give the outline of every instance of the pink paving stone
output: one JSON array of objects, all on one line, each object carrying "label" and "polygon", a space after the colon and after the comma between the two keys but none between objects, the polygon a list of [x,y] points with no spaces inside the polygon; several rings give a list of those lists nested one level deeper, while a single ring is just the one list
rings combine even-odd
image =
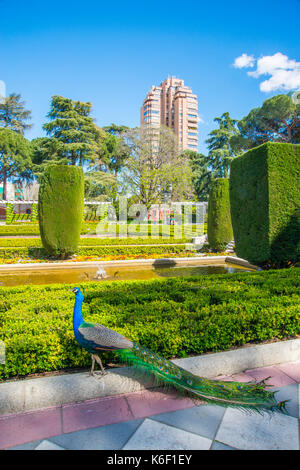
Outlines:
[{"label": "pink paving stone", "polygon": [[258,381],[262,380],[270,376],[271,378],[265,383],[274,387],[281,387],[296,383],[293,379],[289,377],[275,366],[271,366],[269,367],[264,367],[245,371],[246,374],[251,376]]},{"label": "pink paving stone", "polygon": [[59,407],[55,408],[51,408],[30,412],[13,414],[0,417],[0,449],[3,449],[38,439],[44,439],[53,436],[58,435],[62,433],[61,420],[61,411]]},{"label": "pink paving stone", "polygon": [[244,373],[239,373],[231,376],[225,376],[227,375],[221,376],[217,376],[214,380],[227,381],[244,382],[248,382],[253,381],[253,377]]},{"label": "pink paving stone", "polygon": [[289,363],[280,364],[276,365],[276,367],[288,376],[294,380],[299,383],[300,381],[300,362],[293,362]]},{"label": "pink paving stone", "polygon": [[187,398],[178,397],[177,393],[169,393],[167,394],[160,391],[152,391],[144,390],[144,391],[133,393],[126,396],[127,401],[131,409],[135,419],[146,417],[157,414],[170,412],[181,409],[188,408],[195,406],[195,405],[191,399]]},{"label": "pink paving stone", "polygon": [[115,423],[129,420],[133,418],[127,403],[123,397],[117,396],[115,397],[107,397],[97,400],[91,400],[81,403],[66,405],[62,406],[63,426],[63,432],[66,433],[78,430],[86,429]]}]

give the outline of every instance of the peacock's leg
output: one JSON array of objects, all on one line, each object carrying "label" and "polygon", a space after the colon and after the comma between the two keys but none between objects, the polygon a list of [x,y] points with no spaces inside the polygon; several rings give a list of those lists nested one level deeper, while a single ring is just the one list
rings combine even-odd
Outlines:
[{"label": "peacock's leg", "polygon": [[91,355],[92,359],[92,366],[90,372],[90,374],[88,375],[94,376],[94,372],[95,358],[93,354]]},{"label": "peacock's leg", "polygon": [[96,361],[100,366],[102,374],[103,375],[107,374],[106,373],[103,367],[102,362],[99,356],[97,355],[93,355]]}]

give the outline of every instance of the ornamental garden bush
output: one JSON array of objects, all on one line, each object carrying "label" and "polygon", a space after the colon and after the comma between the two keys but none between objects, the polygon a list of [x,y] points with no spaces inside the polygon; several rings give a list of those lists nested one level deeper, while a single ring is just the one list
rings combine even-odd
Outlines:
[{"label": "ornamental garden bush", "polygon": [[231,222],[229,192],[229,180],[227,179],[218,178],[213,182],[209,196],[208,211],[207,234],[209,244],[211,249],[218,251],[222,251],[225,250],[226,246],[233,238],[233,234]]},{"label": "ornamental garden bush", "polygon": [[238,256],[258,265],[265,266],[281,267],[296,263],[300,257],[300,145],[268,142],[247,152],[243,155],[233,160],[231,164],[230,189],[231,212],[236,251]]},{"label": "ornamental garden bush", "polygon": [[14,205],[11,203],[7,203],[6,206],[6,224],[11,224],[14,218]]},{"label": "ornamental garden bush", "polygon": [[77,249],[80,237],[84,206],[84,181],[83,172],[80,167],[64,165],[51,165],[46,170],[42,177],[39,192],[38,210],[40,233],[43,246],[48,254],[63,259],[67,258],[74,253]]},{"label": "ornamental garden bush", "polygon": [[36,203],[33,203],[31,209],[30,221],[34,223],[38,221],[38,208]]},{"label": "ornamental garden bush", "polygon": [[[85,256],[98,256],[98,257],[110,255],[114,256],[117,255],[124,255],[125,257],[131,255],[139,255],[162,254],[177,254],[186,252],[185,244],[178,244],[180,245],[146,246],[141,245],[136,247],[131,245],[117,246],[112,245],[106,246],[79,246],[76,250],[76,255]],[[14,246],[0,247],[0,258],[10,259],[17,258],[25,258],[30,257],[40,259],[49,257],[49,255],[45,249],[36,245],[37,244],[31,242],[30,246],[22,247],[18,246],[14,247]]]},{"label": "ornamental garden bush", "polygon": [[[157,279],[149,281],[129,281],[80,283],[85,289],[85,301],[82,306],[85,320],[103,324],[140,343],[167,358],[201,354],[211,351],[220,351],[250,343],[258,343],[266,341],[291,338],[300,334],[300,323],[299,319],[300,295],[299,268],[226,275],[213,275],[190,278]],[[4,341],[6,349],[6,363],[0,365],[0,379],[68,368],[89,368],[91,363],[90,355],[76,344],[72,328],[72,315],[75,295],[69,290],[73,285],[0,287],[0,341]],[[116,360],[113,353],[103,353],[104,362]]]}]

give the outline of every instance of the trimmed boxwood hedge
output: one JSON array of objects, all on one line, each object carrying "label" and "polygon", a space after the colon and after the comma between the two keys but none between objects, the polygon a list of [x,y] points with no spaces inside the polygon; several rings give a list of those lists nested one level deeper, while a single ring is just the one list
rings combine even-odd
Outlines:
[{"label": "trimmed boxwood hedge", "polygon": [[[201,354],[210,351],[220,351],[246,344],[293,337],[300,334],[300,285],[299,268],[287,270],[203,276],[191,278],[173,278],[144,281],[120,281],[100,283],[81,283],[85,288],[85,301],[83,305],[84,319],[103,324],[140,343],[167,358]],[[6,363],[0,366],[0,378],[4,378],[67,368],[89,367],[91,363],[90,355],[76,344],[73,336],[72,319],[74,296],[70,290],[71,285],[26,286],[10,288],[0,288],[0,340],[4,341],[6,349]],[[103,353],[104,362],[115,360],[113,353]]]},{"label": "trimmed boxwood hedge", "polygon": [[231,222],[229,191],[229,180],[227,179],[218,178],[213,181],[209,196],[208,211],[207,234],[209,244],[211,249],[221,251],[225,249],[227,244],[233,239],[233,234]]},{"label": "trimmed boxwood hedge", "polygon": [[[144,245],[133,247],[129,245],[121,246],[80,246],[76,251],[75,255],[84,256],[99,256],[99,257],[107,255],[129,255],[135,254],[142,255],[159,254],[182,253],[186,251],[185,244],[181,245],[145,246]],[[49,258],[49,256],[43,248],[39,247],[0,247],[0,258],[12,259],[13,258],[23,258],[30,257],[40,259],[45,258]]]},{"label": "trimmed boxwood hedge", "polygon": [[268,142],[247,152],[243,155],[233,160],[231,164],[230,189],[231,212],[236,251],[237,255],[253,263],[261,265],[267,264],[279,267],[286,265],[290,262],[294,263],[300,260],[300,145]]},{"label": "trimmed boxwood hedge", "polygon": [[[81,238],[79,242],[79,247],[90,247],[118,245],[122,246],[139,245],[153,245],[184,244],[192,241],[190,239],[176,239],[168,238],[170,239],[161,238],[157,239],[145,238],[94,238]],[[42,246],[40,238],[16,238],[12,239],[0,237],[0,247],[40,247]]]},{"label": "trimmed boxwood hedge", "polygon": [[[29,222],[30,223],[15,223],[12,225],[0,225],[0,236],[12,236],[35,235],[39,235],[40,233],[38,224]],[[207,228],[207,224],[205,222],[204,224],[192,225],[184,225],[184,234],[179,234],[189,238],[206,233]],[[97,223],[83,223],[81,230],[81,235],[90,234],[96,234]],[[174,238],[174,226],[159,225],[159,232],[160,236],[164,235],[164,236]],[[147,226],[142,226],[139,233],[137,235],[138,238],[143,237],[151,237],[151,226],[150,224]],[[116,228],[116,234],[118,234],[118,225]],[[113,225],[111,231],[113,234]],[[109,234],[106,236],[109,237]]]},{"label": "trimmed boxwood hedge", "polygon": [[[14,224],[10,225],[0,225],[0,236],[14,236],[35,235],[40,235],[40,232],[38,223],[32,222],[28,222],[18,223],[14,222]],[[81,230],[81,234],[85,234],[93,232],[97,226],[94,224],[87,224],[83,223]]]}]

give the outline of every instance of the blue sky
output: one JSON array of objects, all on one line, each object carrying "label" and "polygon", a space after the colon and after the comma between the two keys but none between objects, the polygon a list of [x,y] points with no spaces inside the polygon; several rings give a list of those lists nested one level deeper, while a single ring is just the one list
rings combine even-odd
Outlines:
[{"label": "blue sky", "polygon": [[[227,110],[233,118],[240,119],[253,108],[261,105],[265,99],[281,92],[280,83],[268,91],[261,91],[260,83],[271,77],[262,65],[256,76],[249,76],[246,72],[258,70],[257,58],[274,57],[297,69],[288,85],[298,84],[300,52],[299,27],[300,1],[296,0],[253,0],[247,4],[241,1],[199,1],[179,2],[149,1],[107,2],[88,0],[84,2],[75,0],[43,2],[39,1],[0,0],[0,80],[5,81],[7,94],[14,92],[20,93],[33,113],[33,128],[25,135],[30,139],[43,135],[42,126],[47,120],[51,96],[57,94],[74,99],[93,102],[93,115],[98,125],[103,126],[112,123],[134,126],[139,125],[139,111],[143,98],[152,84],[158,84],[170,74],[182,78],[198,96],[200,115],[204,122],[199,124],[199,151],[206,151],[205,138],[215,126],[213,119]],[[252,68],[237,68],[233,66],[234,60],[246,53],[246,61]]]}]

